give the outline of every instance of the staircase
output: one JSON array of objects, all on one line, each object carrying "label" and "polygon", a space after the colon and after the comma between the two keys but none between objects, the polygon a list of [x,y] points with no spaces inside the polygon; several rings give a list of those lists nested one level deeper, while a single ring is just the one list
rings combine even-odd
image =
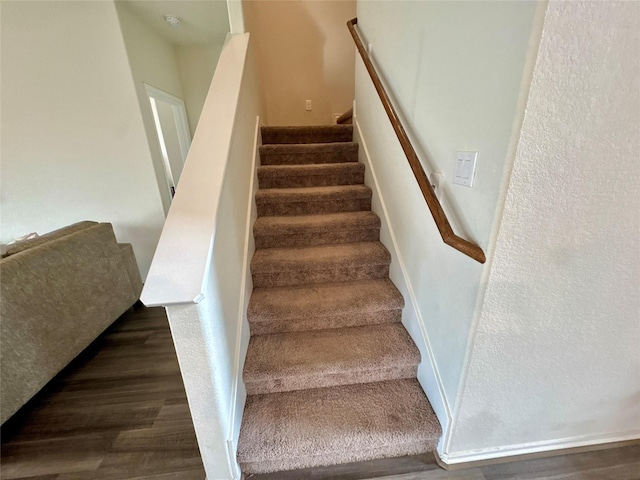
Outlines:
[{"label": "staircase", "polygon": [[254,228],[256,250],[251,265],[254,287],[248,310],[251,335],[244,371],[244,380],[248,394],[239,441],[238,460],[244,473],[264,473],[422,453],[433,450],[441,433],[439,424],[415,376],[421,355],[400,322],[404,299],[388,277],[391,256],[379,240],[380,220],[371,210],[371,191],[364,183],[364,165],[358,162],[358,145],[352,142],[352,125],[314,127],[263,127],[258,174],[260,188],[255,197],[258,215]]}]

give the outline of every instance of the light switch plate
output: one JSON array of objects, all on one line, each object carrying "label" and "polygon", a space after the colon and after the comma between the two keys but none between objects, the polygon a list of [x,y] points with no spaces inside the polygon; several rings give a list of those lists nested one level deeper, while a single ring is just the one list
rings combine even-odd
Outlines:
[{"label": "light switch plate", "polygon": [[455,184],[472,187],[475,175],[478,152],[456,152],[456,167],[453,182]]}]

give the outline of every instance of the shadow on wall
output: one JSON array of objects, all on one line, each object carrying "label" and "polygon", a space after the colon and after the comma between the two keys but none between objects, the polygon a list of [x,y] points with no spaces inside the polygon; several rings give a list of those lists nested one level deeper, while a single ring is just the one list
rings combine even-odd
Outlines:
[{"label": "shadow on wall", "polygon": [[[246,1],[244,5],[246,27],[254,37],[259,68],[260,82],[266,115],[264,122],[270,125],[308,125],[333,123],[333,113],[341,113],[350,108],[353,97],[353,46],[349,44],[348,33],[345,24],[351,13],[355,14],[355,2],[257,1]],[[306,110],[306,100],[312,100],[311,112]]]}]

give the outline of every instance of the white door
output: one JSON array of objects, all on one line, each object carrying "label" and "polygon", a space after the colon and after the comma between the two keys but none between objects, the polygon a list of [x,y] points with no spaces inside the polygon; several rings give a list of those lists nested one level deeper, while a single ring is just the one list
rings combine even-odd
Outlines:
[{"label": "white door", "polygon": [[175,193],[191,141],[185,106],[183,100],[149,85],[144,84],[150,103],[160,149],[162,155],[167,187],[172,197]]}]

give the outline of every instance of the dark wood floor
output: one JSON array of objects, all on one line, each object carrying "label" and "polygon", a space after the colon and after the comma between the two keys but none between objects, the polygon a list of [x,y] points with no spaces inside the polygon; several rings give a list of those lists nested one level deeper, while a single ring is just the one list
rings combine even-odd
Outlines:
[{"label": "dark wood floor", "polygon": [[[205,478],[164,309],[140,309],[122,317],[24,408],[2,427],[1,468],[1,479],[58,480],[201,480]],[[281,473],[250,476],[251,480],[365,480],[384,477],[388,480],[502,480],[510,479],[535,480],[640,480],[640,444],[612,449],[447,472],[437,466],[432,455],[427,455]]]},{"label": "dark wood floor", "polygon": [[396,459],[378,460],[369,462],[280,473],[256,475],[250,476],[248,480],[383,480],[574,480],[640,480],[640,445],[636,444],[617,448],[528,460],[449,471],[445,471],[438,467],[432,454]]},{"label": "dark wood floor", "polygon": [[1,478],[38,480],[141,479],[166,480],[170,479],[203,480],[205,476],[189,412],[184,389],[164,310],[140,308],[133,313],[126,314],[115,323],[78,358],[49,384],[41,393],[2,428]]}]

